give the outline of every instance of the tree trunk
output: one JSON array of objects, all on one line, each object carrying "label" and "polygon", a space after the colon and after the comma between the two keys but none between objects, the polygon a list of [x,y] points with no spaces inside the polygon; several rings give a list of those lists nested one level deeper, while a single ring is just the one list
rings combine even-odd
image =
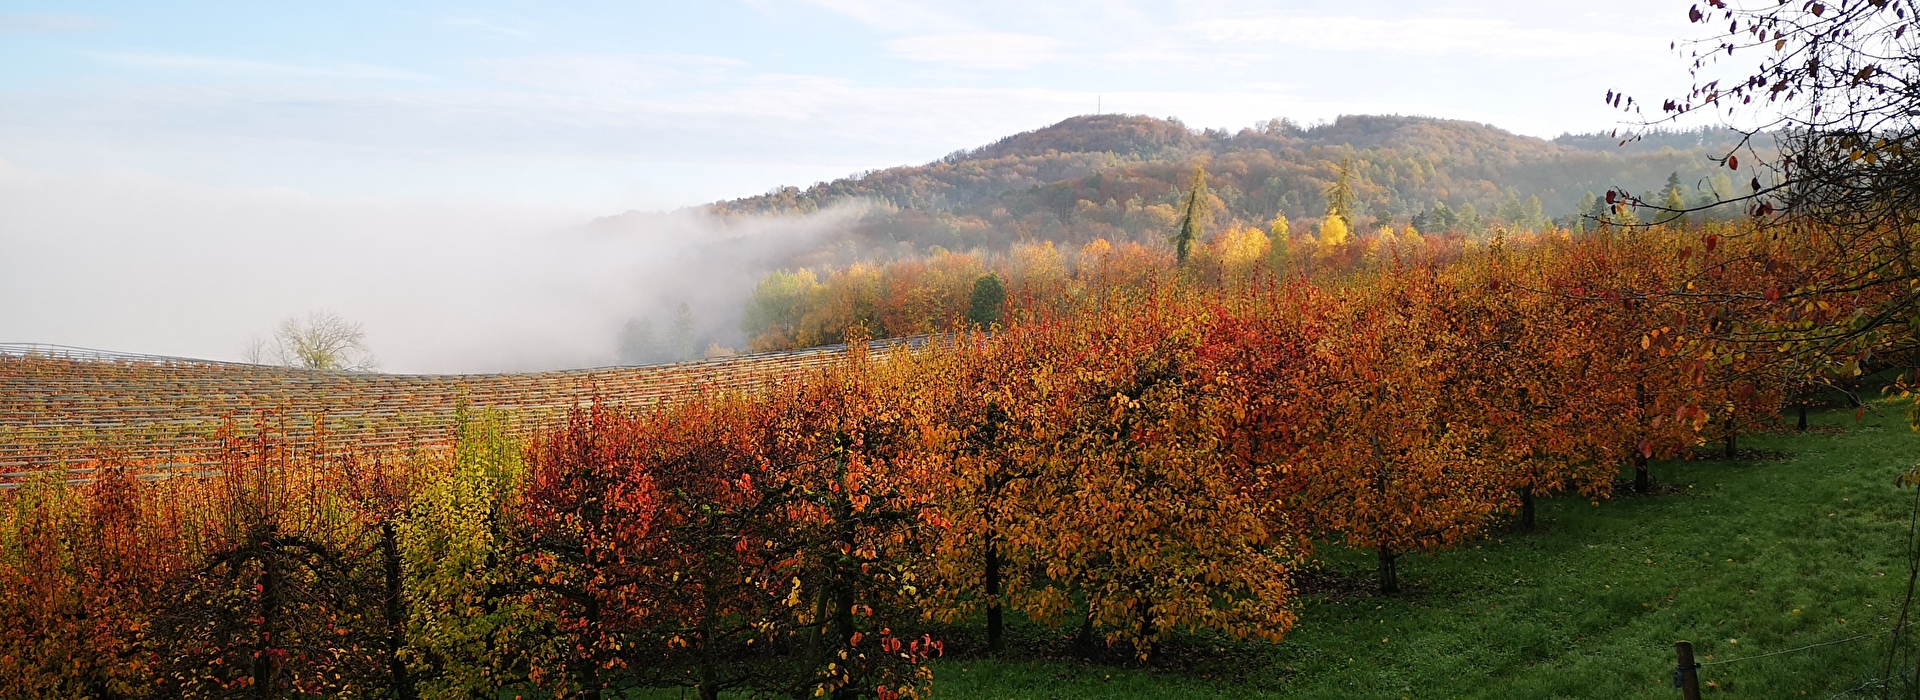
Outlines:
[{"label": "tree trunk", "polygon": [[[1650,490],[1650,476],[1648,468],[1648,458],[1644,452],[1636,447],[1635,454],[1635,478],[1634,491],[1639,494],[1647,494]],[[1636,386],[1636,409],[1641,416],[1640,420],[1644,421],[1644,415],[1647,410],[1649,402],[1644,381]]]},{"label": "tree trunk", "polygon": [[711,577],[702,577],[701,582],[702,598],[701,621],[699,625],[699,644],[701,649],[698,682],[695,689],[700,700],[717,700],[720,689],[717,681],[712,640],[716,637],[713,630],[713,621],[720,606],[717,587]]},{"label": "tree trunk", "polygon": [[1532,530],[1536,524],[1535,498],[1531,488],[1523,488],[1520,493],[1522,516],[1522,525],[1525,529]]},{"label": "tree trunk", "polygon": [[1378,558],[1379,591],[1383,594],[1394,594],[1399,592],[1396,565],[1397,556],[1387,546],[1381,546],[1377,549]]},{"label": "tree trunk", "polygon": [[[835,648],[846,649],[852,646],[852,638],[856,631],[853,610],[856,600],[855,581],[858,571],[843,563],[834,576],[832,596]],[[846,551],[851,551],[858,546],[851,507],[843,502],[838,506],[842,522],[839,540]],[[836,700],[852,700],[860,695],[860,690],[849,683],[835,691],[832,695]],[[851,668],[847,672],[851,677]]]},{"label": "tree trunk", "polygon": [[696,691],[699,700],[718,700],[719,690],[712,664],[702,664],[700,672],[700,679]]},{"label": "tree trunk", "polygon": [[1094,615],[1093,604],[1091,600],[1088,601],[1089,608],[1081,626],[1075,637],[1075,645],[1084,651],[1091,651],[1094,647]]},{"label": "tree trunk", "polygon": [[1647,457],[1640,453],[1636,453],[1634,459],[1635,468],[1634,483],[1634,491],[1639,494],[1647,494],[1650,490],[1650,476]]},{"label": "tree trunk", "polygon": [[1150,659],[1154,651],[1153,636],[1156,632],[1155,621],[1152,606],[1152,601],[1144,598],[1139,602],[1141,615],[1136,652],[1140,654],[1143,660]]},{"label": "tree trunk", "polygon": [[1737,454],[1737,433],[1733,417],[1729,416],[1725,422],[1724,451],[1724,458],[1728,460],[1735,459]]},{"label": "tree trunk", "polygon": [[1797,409],[1798,416],[1797,427],[1797,432],[1805,433],[1808,429],[1808,404],[1803,401],[1798,404]]},{"label": "tree trunk", "polygon": [[257,538],[260,542],[262,574],[260,583],[259,620],[250,671],[251,679],[251,695],[261,700],[276,697],[274,686],[278,674],[277,661],[280,656],[274,653],[273,646],[278,642],[273,633],[278,621],[280,589],[280,572],[276,554],[273,549],[273,535],[270,530],[265,537]]},{"label": "tree trunk", "polygon": [[418,696],[402,654],[405,643],[406,621],[404,605],[404,585],[395,529],[390,519],[381,523],[381,545],[384,562],[384,610],[387,629],[387,649],[390,680],[395,697],[401,700],[415,700]]},{"label": "tree trunk", "polygon": [[[586,700],[601,700],[604,696],[604,685],[601,680],[600,666],[590,657],[581,674],[583,695]],[[601,613],[598,600],[590,594],[586,596],[583,616],[587,622],[586,629],[590,635],[599,632]]]},{"label": "tree trunk", "polygon": [[985,591],[987,598],[987,648],[990,653],[1000,652],[1004,645],[1003,633],[1004,627],[1001,600],[1001,565],[993,532],[988,531],[985,551]]}]

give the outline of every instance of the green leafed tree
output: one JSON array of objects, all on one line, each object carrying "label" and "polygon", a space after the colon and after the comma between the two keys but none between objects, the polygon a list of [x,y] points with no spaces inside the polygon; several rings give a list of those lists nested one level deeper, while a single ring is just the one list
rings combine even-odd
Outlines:
[{"label": "green leafed tree", "polygon": [[531,661],[557,653],[539,631],[550,623],[523,603],[511,565],[514,556],[507,531],[510,507],[524,472],[521,444],[510,433],[504,417],[496,414],[462,415],[451,469],[426,477],[410,503],[408,517],[400,529],[400,548],[405,558],[411,614],[408,623],[410,642],[423,697],[485,697],[504,689],[531,689],[523,671]]},{"label": "green leafed tree", "polygon": [[1003,309],[1007,298],[1006,287],[998,275],[990,273],[976,279],[972,289],[969,307],[966,318],[970,325],[983,328],[990,328],[1001,323],[1003,319]]},{"label": "green leafed tree", "polygon": [[802,268],[796,271],[777,270],[769,274],[758,283],[744,310],[740,329],[754,342],[754,349],[761,350],[790,346],[798,340],[803,313],[809,302],[824,286],[812,271]]}]

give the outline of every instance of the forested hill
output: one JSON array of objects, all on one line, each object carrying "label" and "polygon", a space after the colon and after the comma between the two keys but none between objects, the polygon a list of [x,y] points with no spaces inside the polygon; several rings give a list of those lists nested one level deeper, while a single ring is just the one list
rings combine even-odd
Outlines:
[{"label": "forested hill", "polygon": [[1306,127],[1275,119],[1237,132],[1190,129],[1178,121],[1133,115],[1079,116],[926,164],[877,170],[805,188],[787,187],[762,195],[710,205],[721,215],[805,213],[856,200],[873,204],[854,229],[854,241],[796,264],[846,262],[845,258],[909,256],[931,248],[996,250],[1015,240],[1160,240],[1167,234],[1196,164],[1207,170],[1215,198],[1213,225],[1265,223],[1281,212],[1296,222],[1317,219],[1326,209],[1324,194],[1344,159],[1350,159],[1357,225],[1406,221],[1438,210],[1463,229],[1501,223],[1530,228],[1584,209],[1583,198],[1616,187],[1648,192],[1665,189],[1674,174],[1695,199],[1711,188],[1730,193],[1730,182],[1708,158],[1730,146],[1738,134],[1707,130],[1658,134],[1623,147],[1608,134],[1570,135],[1552,140],[1517,135],[1486,124],[1419,117],[1346,115],[1330,123]]}]

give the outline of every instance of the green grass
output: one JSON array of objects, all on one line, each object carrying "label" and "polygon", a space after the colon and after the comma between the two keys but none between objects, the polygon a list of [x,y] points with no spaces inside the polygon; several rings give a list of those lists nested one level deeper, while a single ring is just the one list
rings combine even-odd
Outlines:
[{"label": "green grass", "polygon": [[[1297,626],[1281,645],[1221,644],[1184,639],[1186,663],[1177,671],[1097,664],[1033,652],[1051,631],[1020,629],[1023,646],[996,659],[955,656],[936,665],[936,694],[948,698],[1678,698],[1671,685],[1674,640],[1692,640],[1702,661],[1737,659],[1890,628],[1905,581],[1904,546],[1914,491],[1895,488],[1895,479],[1920,459],[1920,442],[1895,408],[1879,405],[1860,422],[1850,411],[1818,415],[1815,425],[1841,431],[1750,436],[1741,447],[1773,454],[1763,459],[1656,463],[1654,476],[1678,492],[1600,502],[1567,497],[1542,503],[1538,530],[1496,532],[1488,540],[1444,553],[1402,558],[1401,572],[1409,593],[1392,598],[1356,593],[1303,597]],[[1859,689],[1881,675],[1888,642],[1885,636],[1701,669],[1709,696],[1772,698],[1868,696]],[[1370,575],[1368,552],[1326,550],[1328,568],[1360,578]]]}]

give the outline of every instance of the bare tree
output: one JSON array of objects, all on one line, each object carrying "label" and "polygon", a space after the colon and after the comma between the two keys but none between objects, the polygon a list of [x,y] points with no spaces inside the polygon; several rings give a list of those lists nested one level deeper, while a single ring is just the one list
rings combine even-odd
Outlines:
[{"label": "bare tree", "polygon": [[[1741,144],[1717,160],[1736,173],[1746,159],[1750,176],[1739,192],[1717,192],[1720,202],[1739,202],[1764,221],[1807,220],[1849,232],[1884,231],[1911,227],[1920,215],[1920,163],[1920,3],[1915,0],[1814,0],[1806,2],[1738,2],[1730,0],[1701,0],[1687,9],[1689,19],[1703,28],[1702,35],[1683,44],[1691,59],[1692,90],[1659,104],[1660,116],[1642,121],[1643,127],[1667,124],[1691,114],[1715,115],[1724,119],[1746,112],[1757,124]],[[1643,105],[1622,92],[1609,92],[1605,99],[1614,106],[1640,116]],[[1628,197],[1629,203],[1673,216],[1699,207],[1665,207]],[[1903,285],[1907,278],[1882,278]]]},{"label": "bare tree", "polygon": [[[1674,45],[1691,57],[1692,90],[1661,101],[1657,118],[1643,116],[1655,107],[1620,92],[1608,92],[1607,103],[1638,117],[1641,127],[1657,127],[1695,114],[1729,121],[1744,114],[1753,124],[1739,143],[1716,160],[1737,178],[1734,192],[1716,192],[1713,200],[1686,207],[1642,199],[1623,191],[1608,191],[1605,203],[1619,210],[1651,210],[1654,224],[1676,220],[1691,212],[1732,203],[1745,209],[1765,235],[1793,241],[1812,257],[1802,263],[1805,280],[1770,293],[1767,300],[1783,307],[1800,306],[1839,293],[1879,299],[1840,329],[1800,335],[1801,350],[1817,354],[1920,358],[1920,235],[1920,66],[1920,0],[1835,0],[1779,1],[1699,0],[1686,9],[1688,18],[1703,30],[1697,38]],[[1709,303],[1730,303],[1740,299],[1701,299]]]},{"label": "bare tree", "polygon": [[318,370],[370,371],[377,367],[377,360],[365,346],[365,334],[361,324],[349,321],[329,311],[316,311],[308,314],[305,319],[288,317],[277,328],[271,341],[256,339],[246,351],[247,361],[264,364],[277,364]]}]

